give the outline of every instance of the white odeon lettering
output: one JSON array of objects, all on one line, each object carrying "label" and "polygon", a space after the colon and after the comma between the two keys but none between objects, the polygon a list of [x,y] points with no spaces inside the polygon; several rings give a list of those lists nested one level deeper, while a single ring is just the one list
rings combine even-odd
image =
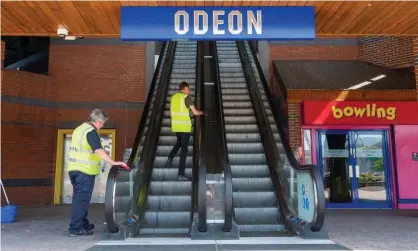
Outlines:
[{"label": "white odeon lettering", "polygon": [[[193,22],[194,20],[193,34],[198,35],[205,35],[208,31],[208,26],[209,20],[207,12],[201,10],[193,11]],[[228,12],[227,20],[228,30],[232,35],[238,35],[242,33],[244,25],[243,24],[243,16],[241,12],[236,10]],[[254,29],[257,35],[262,35],[262,14],[261,10],[257,10],[255,16],[253,11],[249,10],[247,12],[247,34],[252,35]],[[180,10],[175,13],[175,20],[174,24],[175,32],[180,35],[186,35],[189,31],[189,15],[186,11]],[[219,28],[220,25],[224,24],[225,12],[221,10],[217,10],[212,12],[213,22],[213,35],[224,35],[226,31]],[[203,21],[202,26],[200,23],[202,19]]]}]

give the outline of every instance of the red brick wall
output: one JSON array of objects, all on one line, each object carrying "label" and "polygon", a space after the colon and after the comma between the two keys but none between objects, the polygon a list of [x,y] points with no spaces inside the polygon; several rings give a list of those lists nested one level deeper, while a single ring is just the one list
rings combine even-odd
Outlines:
[{"label": "red brick wall", "polygon": [[[56,114],[55,109],[51,108],[42,107],[38,101],[47,101],[54,102],[56,97],[56,83],[52,77],[24,72],[4,69],[2,72],[3,79],[1,92],[2,96],[2,119],[1,142],[2,151],[1,168],[1,175],[3,180],[18,179],[26,180],[31,179],[52,180],[54,176],[55,164],[56,132],[55,124],[56,122]],[[14,204],[21,205],[29,205],[48,204],[52,201],[53,193],[53,186],[28,186],[26,187],[7,187],[9,198]],[[22,104],[21,99],[36,101],[34,104]]]},{"label": "red brick wall", "polygon": [[[57,98],[58,102],[75,102],[79,103],[94,102],[145,102],[146,97],[145,70],[145,45],[51,45],[50,49],[49,70],[49,74],[55,77],[59,83],[58,96]],[[124,148],[132,146],[137,127],[141,117],[142,109],[123,108],[117,109],[110,109],[103,108],[110,116],[110,122],[115,125],[116,132],[116,157],[121,159]],[[86,119],[91,111],[91,109],[84,108],[80,109],[59,109],[57,121],[68,121],[80,123]],[[128,129],[126,129],[126,117],[129,117],[128,125]]]},{"label": "red brick wall", "polygon": [[413,45],[413,37],[375,37],[363,37],[359,39],[361,46],[361,54],[364,61],[377,65],[390,68],[399,68],[404,67],[413,66],[414,62]]}]

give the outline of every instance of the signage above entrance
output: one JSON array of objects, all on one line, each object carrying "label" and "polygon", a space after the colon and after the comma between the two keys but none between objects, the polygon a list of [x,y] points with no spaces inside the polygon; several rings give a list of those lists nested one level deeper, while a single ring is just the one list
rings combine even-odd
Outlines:
[{"label": "signage above entrance", "polygon": [[271,40],[294,39],[315,39],[315,13],[313,5],[304,7],[192,7],[121,7],[121,39],[133,41],[172,40]]},{"label": "signage above entrance", "polygon": [[361,124],[366,125],[380,125],[401,124],[405,125],[418,124],[418,116],[415,115],[418,110],[418,102],[411,101],[389,102],[391,101],[383,102],[353,101],[335,102],[313,101],[305,101],[303,104],[303,120],[305,125],[323,125],[327,124],[342,125],[357,125]]}]

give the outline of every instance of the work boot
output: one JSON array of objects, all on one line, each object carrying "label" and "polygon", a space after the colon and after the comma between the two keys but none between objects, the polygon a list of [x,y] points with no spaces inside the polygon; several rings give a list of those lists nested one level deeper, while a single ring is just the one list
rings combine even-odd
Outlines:
[{"label": "work boot", "polygon": [[191,181],[191,179],[186,177],[183,175],[178,175],[178,180],[181,181]]},{"label": "work boot", "polygon": [[172,166],[172,164],[173,158],[169,157],[168,158],[165,165],[166,168],[171,168]]},{"label": "work boot", "polygon": [[86,236],[92,235],[94,233],[91,230],[81,229],[75,232],[70,232],[68,236],[71,237]]},{"label": "work boot", "polygon": [[87,229],[85,230],[92,230],[96,227],[95,226],[94,224],[89,224],[83,228]]}]

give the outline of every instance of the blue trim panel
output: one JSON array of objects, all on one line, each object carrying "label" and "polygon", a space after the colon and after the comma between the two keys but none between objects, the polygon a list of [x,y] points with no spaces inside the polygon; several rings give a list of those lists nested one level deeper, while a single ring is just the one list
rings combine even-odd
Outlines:
[{"label": "blue trim panel", "polygon": [[418,198],[416,199],[398,199],[398,203],[401,204],[418,204]]},{"label": "blue trim panel", "polygon": [[52,186],[53,183],[51,179],[4,179],[2,180],[5,187],[25,187],[44,186]]},{"label": "blue trim panel", "polygon": [[144,102],[134,102],[130,101],[124,102],[119,101],[99,102],[57,102],[39,99],[35,99],[8,95],[1,95],[1,101],[5,103],[26,105],[42,107],[50,108],[65,109],[93,109],[97,108],[106,109],[144,109]]}]

